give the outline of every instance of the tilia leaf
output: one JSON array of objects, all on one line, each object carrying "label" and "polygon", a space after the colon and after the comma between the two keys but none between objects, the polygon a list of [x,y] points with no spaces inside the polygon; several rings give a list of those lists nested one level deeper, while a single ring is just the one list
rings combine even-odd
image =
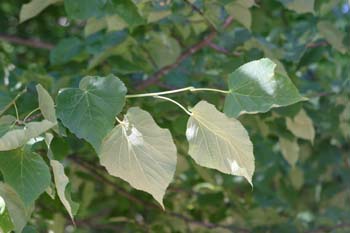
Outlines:
[{"label": "tilia leaf", "polygon": [[115,117],[123,108],[125,101],[126,88],[123,83],[118,78],[113,75],[110,75],[105,77],[87,76],[80,81],[79,88],[68,88],[61,91],[57,98],[57,114],[59,118],[66,127],[80,138],[83,138],[93,145],[96,151],[98,151],[102,140],[113,127],[115,121]]},{"label": "tilia leaf", "polygon": [[64,206],[68,212],[72,220],[74,219],[74,215],[75,215],[78,209],[79,205],[71,200],[69,187],[69,180],[67,176],[65,174],[63,165],[58,161],[56,160],[51,160],[50,163],[53,171],[54,179],[55,184],[58,196]]},{"label": "tilia leaf", "polygon": [[310,141],[313,142],[315,135],[315,131],[312,120],[310,118],[302,108],[297,115],[292,119],[291,118],[287,118],[287,128],[296,136]]},{"label": "tilia leaf", "polygon": [[0,170],[4,178],[5,182],[11,186],[18,194],[21,198],[25,204],[27,206],[31,205],[46,189],[50,185],[51,181],[51,177],[49,169],[45,162],[40,155],[33,152],[31,152],[29,148],[24,147],[20,149],[4,152],[1,153],[0,158]]},{"label": "tilia leaf", "polygon": [[23,202],[18,195],[15,190],[14,190],[8,185],[4,183],[0,182],[0,195],[5,201],[7,210],[9,211],[9,214],[13,223],[15,230],[16,233],[21,233],[27,222],[31,214],[32,206],[28,208],[25,206]]},{"label": "tilia leaf", "polygon": [[304,100],[300,95],[298,91],[288,77],[275,71],[276,65],[274,62],[267,58],[263,58],[263,59],[252,61],[241,66],[229,75],[229,87],[230,91],[225,100],[224,112],[227,116],[234,117],[244,113],[250,113],[265,112],[274,107],[289,105]]},{"label": "tilia leaf", "polygon": [[174,144],[170,133],[167,129],[163,129],[158,126],[153,119],[150,114],[138,108],[134,107],[129,109],[122,123],[116,126],[106,137],[103,141],[99,157],[102,165],[106,167],[107,171],[112,175],[119,177],[130,183],[134,188],[148,192],[160,203],[163,208],[163,197],[167,187],[171,181],[175,172],[176,166],[176,148]]},{"label": "tilia leaf", "polygon": [[220,112],[212,105],[204,101],[200,101],[192,110],[192,114],[188,121],[187,125],[186,136],[189,143],[189,154],[198,164],[209,168],[213,168],[225,173],[245,177],[251,185],[255,167],[254,163],[253,146],[248,134],[246,130],[238,120],[226,116]]},{"label": "tilia leaf", "polygon": [[55,110],[54,106],[54,102],[48,92],[39,84],[36,86],[37,94],[38,92],[38,97],[39,107],[42,114],[45,118],[46,119],[52,122],[57,122],[57,119]]},{"label": "tilia leaf", "polygon": [[57,124],[56,122],[52,122],[47,120],[44,120],[40,122],[31,122],[27,124],[22,128],[9,131],[0,137],[0,151],[7,151],[12,150],[24,145],[25,144],[32,138],[38,137],[40,135],[53,127]]}]

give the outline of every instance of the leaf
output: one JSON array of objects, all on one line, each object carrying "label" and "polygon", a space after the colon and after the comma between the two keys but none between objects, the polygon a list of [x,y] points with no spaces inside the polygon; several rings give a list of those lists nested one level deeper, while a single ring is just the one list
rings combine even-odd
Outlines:
[{"label": "leaf", "polygon": [[105,14],[107,9],[111,6],[107,1],[95,0],[64,0],[64,4],[65,10],[69,18],[73,19],[84,20],[93,17],[97,18],[101,17]]},{"label": "leaf", "polygon": [[79,205],[71,200],[70,194],[70,190],[68,188],[69,180],[68,178],[65,174],[63,165],[58,161],[56,160],[50,160],[50,164],[52,168],[53,172],[55,185],[56,187],[57,193],[62,203],[68,212],[72,220],[74,219],[74,215],[75,215],[78,209]]},{"label": "leaf", "polygon": [[135,5],[132,0],[112,0],[114,7],[113,11],[117,14],[132,28],[145,23],[146,21],[140,14],[138,11],[137,7]]},{"label": "leaf", "polygon": [[91,76],[86,76],[80,81],[79,88],[70,88],[64,89],[57,95],[57,113],[58,117],[66,127],[78,137],[86,140],[93,145],[96,151],[98,151],[102,140],[113,127],[115,121],[115,117],[123,108],[125,101],[125,96],[127,91],[125,86],[118,78],[111,74],[105,77]]},{"label": "leaf", "polygon": [[0,136],[0,151],[7,151],[15,149],[24,145],[32,138],[38,137],[40,135],[55,126],[58,123],[54,123],[47,120],[44,120],[40,122],[31,122],[25,125],[24,128],[14,129],[5,133],[1,138]]},{"label": "leaf", "polygon": [[254,163],[253,146],[248,134],[246,130],[238,120],[231,118],[229,118],[219,111],[212,105],[205,101],[201,101],[191,110],[192,114],[188,121],[187,125],[186,136],[189,143],[189,154],[199,165],[216,169],[224,173],[245,177],[251,185],[255,167]]},{"label": "leaf", "polygon": [[54,106],[54,102],[48,92],[39,84],[35,86],[38,94],[38,98],[39,106],[41,112],[45,119],[55,123],[57,122],[57,119],[55,110]]},{"label": "leaf", "polygon": [[[1,117],[0,118],[0,137],[3,136],[3,135],[14,127],[16,127],[14,123],[15,123],[16,119],[14,116],[10,115],[5,115]],[[1,137],[0,139],[1,141]]]},{"label": "leaf", "polygon": [[[11,218],[7,209],[4,208],[2,214],[0,210],[0,232],[3,233],[10,233],[14,230],[14,226],[12,222]],[[5,204],[4,200],[3,200],[0,195],[0,203],[2,199],[3,201],[4,205]],[[0,204],[1,206],[1,202]]]},{"label": "leaf", "polygon": [[6,111],[8,107],[11,103],[12,102],[12,98],[8,95],[4,93],[0,92],[0,115],[1,115]]},{"label": "leaf", "polygon": [[291,141],[291,140],[285,138],[281,138],[279,139],[279,143],[281,150],[282,154],[288,163],[293,167],[294,167],[299,157],[299,153],[300,149],[296,139],[295,141],[295,139]]},{"label": "leaf", "polygon": [[175,62],[180,54],[181,52],[181,48],[177,41],[173,38],[163,33],[154,33],[150,34],[150,39],[148,43],[145,46],[153,60],[159,69],[160,68],[169,65]]},{"label": "leaf", "polygon": [[134,188],[145,191],[151,194],[160,204],[164,208],[162,200],[167,187],[171,181],[175,172],[176,166],[176,148],[173,142],[170,132],[166,129],[162,129],[155,123],[150,114],[136,107],[132,107],[128,111],[122,123],[118,125],[107,135],[102,144],[101,151],[99,155],[101,164],[106,167],[107,171],[112,175],[121,178],[131,184]]},{"label": "leaf", "polygon": [[312,120],[310,118],[302,108],[297,115],[293,118],[287,118],[286,125],[287,123],[287,128],[296,136],[304,139],[309,140],[313,143],[315,136],[315,131]]},{"label": "leaf", "polygon": [[229,13],[227,14],[232,15],[233,18],[239,22],[244,26],[249,29],[251,28],[252,20],[252,16],[250,11],[249,8],[254,5],[254,1],[240,0],[232,2],[228,3],[230,4],[225,5],[225,10]]},{"label": "leaf", "polygon": [[5,200],[6,206],[10,215],[11,218],[14,225],[15,231],[17,233],[21,233],[27,222],[31,214],[31,208],[26,208],[24,204],[16,192],[8,185],[4,183],[0,182],[0,196]]},{"label": "leaf", "polygon": [[46,8],[51,5],[63,1],[61,0],[33,0],[26,4],[23,4],[20,11],[20,23],[21,23],[29,19],[34,17],[44,10]]},{"label": "leaf", "polygon": [[224,112],[227,116],[236,117],[245,113],[249,113],[266,112],[273,107],[285,106],[304,100],[300,95],[298,91],[289,78],[279,73],[275,72],[276,64],[267,58],[263,58],[263,59],[252,61],[241,66],[229,75],[229,83],[228,83],[230,91],[225,100]]},{"label": "leaf", "polygon": [[21,148],[23,149],[11,150],[13,151],[2,152],[0,156],[0,171],[2,172],[4,179],[7,184],[11,185],[21,198],[25,204],[27,206],[31,205],[50,185],[51,181],[51,177],[49,169],[45,162],[41,157],[41,156],[33,152],[31,152],[29,148]]},{"label": "leaf", "polygon": [[291,168],[289,175],[289,177],[293,187],[297,190],[300,190],[304,183],[304,174],[302,170],[296,166],[295,166]]},{"label": "leaf", "polygon": [[50,63],[53,65],[62,65],[70,61],[81,52],[83,48],[82,43],[79,38],[74,37],[70,37],[72,38],[67,38],[62,40],[51,50],[50,55]]},{"label": "leaf", "polygon": [[318,22],[317,27],[317,28],[320,33],[335,49],[344,54],[345,53],[347,52],[347,49],[343,43],[344,39],[346,36],[344,32],[337,29],[334,25],[334,23],[329,22],[331,21],[324,21],[326,20]]},{"label": "leaf", "polygon": [[290,10],[292,10],[300,14],[305,13],[314,13],[314,4],[315,0],[278,0],[281,2]]}]

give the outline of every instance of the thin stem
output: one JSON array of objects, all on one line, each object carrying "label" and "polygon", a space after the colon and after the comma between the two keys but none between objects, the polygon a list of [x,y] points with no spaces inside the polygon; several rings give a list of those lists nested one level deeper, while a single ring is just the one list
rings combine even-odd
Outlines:
[{"label": "thin stem", "polygon": [[26,123],[27,119],[34,113],[39,110],[41,109],[38,107],[33,110],[24,118],[23,123]]},{"label": "thin stem", "polygon": [[194,88],[190,89],[191,92],[204,91],[209,91],[222,93],[227,94],[231,92],[228,90],[224,90],[209,88]]},{"label": "thin stem", "polygon": [[142,97],[159,96],[171,94],[188,91],[192,92],[203,91],[209,91],[222,93],[226,94],[230,93],[230,91],[217,89],[209,88],[197,88],[190,86],[191,87],[187,87],[174,90],[160,92],[148,93],[140,94],[126,95],[126,98],[137,98]]},{"label": "thin stem", "polygon": [[14,105],[18,98],[20,98],[26,91],[26,89],[23,90],[17,94],[15,98],[7,105],[5,107],[1,112],[0,110],[0,116],[4,113],[13,105]]},{"label": "thin stem", "polygon": [[133,98],[144,97],[157,96],[171,94],[181,92],[187,91],[195,87],[185,87],[187,88],[183,88],[174,90],[159,92],[150,93],[140,94],[126,95],[126,98]]},{"label": "thin stem", "polygon": [[126,124],[124,122],[117,117],[115,117],[115,118],[119,124]]},{"label": "thin stem", "polygon": [[15,110],[17,122],[19,121],[19,116],[18,109],[16,103],[17,102],[13,102],[13,103]]},{"label": "thin stem", "polygon": [[166,100],[171,102],[175,104],[185,111],[187,114],[191,116],[193,114],[182,105],[178,102],[172,99],[162,96],[154,96],[154,98],[157,98]]}]

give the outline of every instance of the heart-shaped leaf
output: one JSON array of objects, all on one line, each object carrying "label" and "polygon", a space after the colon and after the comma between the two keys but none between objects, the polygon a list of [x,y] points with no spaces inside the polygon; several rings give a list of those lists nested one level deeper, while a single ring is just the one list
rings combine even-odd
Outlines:
[{"label": "heart-shaped leaf", "polygon": [[289,78],[279,73],[275,72],[276,64],[268,58],[265,58],[247,63],[241,66],[232,73],[229,77],[229,86],[230,92],[227,96],[225,102],[224,111],[227,116],[236,117],[244,113],[250,113],[265,112],[274,107],[289,105],[303,100],[304,99],[300,94]]},{"label": "heart-shaped leaf", "polygon": [[255,167],[254,162],[253,145],[246,130],[238,120],[231,118],[220,112],[212,105],[205,101],[201,101],[191,110],[192,114],[188,121],[187,125],[186,136],[189,143],[189,154],[199,165],[211,168],[213,168],[225,173],[245,177],[251,185]]},{"label": "heart-shaped leaf", "polygon": [[166,189],[173,177],[176,167],[176,148],[171,136],[169,130],[160,128],[154,121],[150,114],[136,107],[129,109],[122,123],[117,126],[107,135],[102,144],[100,156],[100,161],[110,174],[124,179],[137,189],[145,191],[149,193],[163,206],[163,197]]},{"label": "heart-shaped leaf", "polygon": [[89,76],[82,79],[79,85],[79,88],[70,88],[62,90],[57,97],[57,113],[58,117],[66,127],[78,137],[86,140],[93,145],[96,151],[98,151],[102,140],[113,127],[115,121],[115,117],[123,108],[125,101],[125,97],[127,90],[123,82],[113,75],[110,75],[105,77]]}]

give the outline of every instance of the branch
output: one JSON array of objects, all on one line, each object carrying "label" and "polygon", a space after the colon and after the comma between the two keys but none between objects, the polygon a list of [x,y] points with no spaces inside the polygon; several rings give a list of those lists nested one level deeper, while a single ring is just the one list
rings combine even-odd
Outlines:
[{"label": "branch", "polygon": [[14,36],[6,35],[0,35],[0,40],[5,41],[11,43],[27,46],[29,47],[43,49],[50,50],[55,46],[53,45],[36,39],[25,39]]},{"label": "branch", "polygon": [[[214,38],[218,35],[218,32],[214,31],[213,30],[210,34],[201,41],[195,44],[182,53],[177,59],[176,62],[170,65],[164,67],[156,72],[146,80],[136,87],[137,90],[141,90],[146,88],[153,84],[157,83],[163,76],[167,74],[173,69],[179,66],[181,62],[192,55],[197,52],[211,43]],[[224,21],[223,27],[224,29],[228,27],[232,22],[234,17],[230,16]]]},{"label": "branch", "polygon": [[[132,202],[153,210],[157,210],[160,211],[161,209],[155,204],[143,201],[132,195],[127,191],[113,182],[108,179],[103,175],[100,172],[95,166],[73,154],[66,157],[87,171],[98,180],[107,185],[111,187],[119,194],[124,197],[128,199]],[[223,228],[231,230],[235,229],[235,232],[240,233],[248,233],[251,231],[244,228],[233,226],[216,224],[208,222],[198,221],[192,219],[182,214],[170,211],[164,212],[169,215],[183,220],[188,223],[210,229],[215,228]]]},{"label": "branch", "polygon": [[230,56],[235,56],[237,57],[241,55],[240,53],[236,52],[231,52],[225,48],[221,47],[220,46],[215,44],[211,42],[208,44],[210,48],[214,49],[216,51],[224,54]]}]

